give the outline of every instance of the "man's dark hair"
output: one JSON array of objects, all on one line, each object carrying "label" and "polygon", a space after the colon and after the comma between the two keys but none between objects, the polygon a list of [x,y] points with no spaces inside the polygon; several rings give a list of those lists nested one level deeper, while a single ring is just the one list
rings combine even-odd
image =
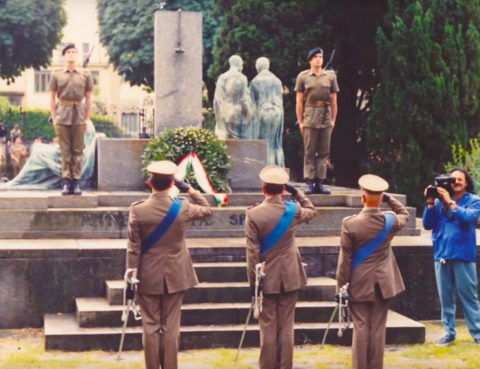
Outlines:
[{"label": "man's dark hair", "polygon": [[473,178],[471,176],[468,172],[468,171],[462,168],[455,167],[449,171],[449,174],[451,174],[455,171],[459,171],[463,173],[465,175],[466,183],[467,183],[466,192],[473,193],[471,194],[475,193],[474,184]]},{"label": "man's dark hair", "polygon": [[170,185],[172,183],[173,177],[165,176],[150,176],[150,181],[152,186],[155,190],[160,191],[167,189]]},{"label": "man's dark hair", "polygon": [[284,189],[284,185],[274,184],[264,184],[264,188],[266,193],[270,195],[274,195],[281,194]]}]

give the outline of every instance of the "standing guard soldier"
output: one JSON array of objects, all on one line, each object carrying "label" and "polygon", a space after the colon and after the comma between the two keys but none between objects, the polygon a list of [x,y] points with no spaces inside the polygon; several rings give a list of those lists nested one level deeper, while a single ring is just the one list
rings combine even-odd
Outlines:
[{"label": "standing guard soldier", "polygon": [[316,193],[323,194],[331,194],[328,190],[323,187],[323,182],[326,177],[327,169],[327,163],[329,156],[331,135],[334,128],[337,114],[337,94],[339,90],[335,71],[322,69],[323,61],[323,51],[319,46],[309,51],[307,58],[310,64],[310,70],[302,71],[297,77],[295,89],[296,93],[296,109],[297,123],[303,136],[304,146],[304,176],[307,185],[306,194]]},{"label": "standing guard soldier", "polygon": [[[407,209],[397,200],[383,192],[387,190],[389,186],[387,182],[379,176],[368,174],[361,177],[358,182],[361,189],[361,195],[363,207],[362,211],[357,215],[344,218],[342,223],[341,238],[341,245],[336,276],[338,290],[349,281],[349,305],[354,325],[352,352],[353,369],[383,369],[383,361],[387,315],[390,299],[405,289],[397,263],[390,244],[394,235],[407,224],[409,215]],[[379,207],[382,200],[390,206],[393,212],[382,212]]]},{"label": "standing guard soldier", "polygon": [[[258,205],[247,209],[245,227],[247,243],[246,251],[248,280],[254,295],[255,267],[259,262],[265,262],[263,285],[263,307],[259,317],[261,350],[259,359],[260,369],[271,369],[278,368],[285,369],[292,368],[294,337],[294,313],[298,290],[306,284],[306,274],[303,267],[300,254],[295,242],[295,232],[298,225],[314,218],[316,214],[316,210],[308,198],[293,186],[288,184],[289,176],[285,169],[277,166],[267,166],[260,171],[259,176],[263,184],[262,188],[266,199]],[[282,194],[285,189],[290,192],[296,201],[282,201]]]},{"label": "standing guard soldier", "polygon": [[[61,51],[65,61],[65,68],[54,72],[50,81],[50,112],[55,131],[58,137],[62,161],[61,173],[62,181],[62,195],[74,194],[81,195],[80,181],[81,177],[81,165],[83,150],[83,141],[91,108],[91,92],[93,88],[93,79],[88,71],[79,69],[76,65],[77,57],[77,51],[74,44],[69,44]],[[81,102],[85,97],[85,103]],[[55,101],[58,96],[58,102]]]},{"label": "standing guard soldier", "polygon": [[[151,163],[147,168],[150,177],[148,182],[153,192],[148,199],[133,203],[130,208],[128,228],[127,269],[134,269],[131,273],[139,278],[138,295],[138,302],[141,307],[146,369],[176,369],[179,342],[180,312],[183,297],[186,290],[196,285],[198,281],[190,256],[185,244],[185,234],[188,223],[192,220],[206,218],[212,214],[212,210],[203,196],[189,185],[173,177],[178,168],[172,161],[159,161]],[[181,191],[189,194],[193,203],[179,198],[173,199],[167,194],[174,183]]]}]

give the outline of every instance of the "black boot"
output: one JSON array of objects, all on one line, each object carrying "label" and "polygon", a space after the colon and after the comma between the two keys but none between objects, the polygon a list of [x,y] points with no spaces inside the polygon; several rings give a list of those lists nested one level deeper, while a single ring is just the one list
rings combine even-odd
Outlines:
[{"label": "black boot", "polygon": [[82,191],[80,186],[80,182],[79,180],[75,180],[73,181],[72,194],[75,195],[81,195],[82,193]]},{"label": "black boot", "polygon": [[315,183],[315,189],[314,189],[316,194],[323,194],[327,195],[332,193],[331,192],[325,188],[323,186],[323,180],[319,179],[317,179]]},{"label": "black boot", "polygon": [[313,194],[314,192],[314,181],[312,180],[307,179],[306,182],[306,189],[305,194]]},{"label": "black boot", "polygon": [[63,179],[62,182],[63,182],[61,194],[62,196],[69,195],[71,192],[72,184],[70,179]]}]

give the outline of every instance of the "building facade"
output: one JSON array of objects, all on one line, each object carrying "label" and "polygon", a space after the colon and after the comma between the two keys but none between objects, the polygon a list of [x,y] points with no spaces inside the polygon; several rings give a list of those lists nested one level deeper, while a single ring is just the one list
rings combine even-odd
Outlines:
[{"label": "building facade", "polygon": [[67,22],[64,28],[62,41],[52,53],[51,63],[46,69],[36,70],[31,68],[24,71],[13,83],[7,84],[5,80],[0,80],[0,95],[8,98],[10,104],[27,108],[49,109],[49,83],[52,72],[63,67],[63,60],[61,51],[67,43],[75,43],[79,56],[78,62],[80,66],[90,53],[89,63],[87,68],[93,76],[94,82],[94,88],[92,96],[93,112],[113,117],[116,123],[124,128],[125,135],[132,137],[137,136],[148,118],[153,108],[153,96],[140,87],[132,86],[121,77],[113,68],[109,61],[106,50],[100,43],[96,0],[66,0],[64,6],[67,16]]}]

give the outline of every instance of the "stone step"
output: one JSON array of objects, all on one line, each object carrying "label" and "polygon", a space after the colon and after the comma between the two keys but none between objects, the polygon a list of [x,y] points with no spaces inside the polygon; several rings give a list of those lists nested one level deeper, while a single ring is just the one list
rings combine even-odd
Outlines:
[{"label": "stone step", "polygon": [[[147,198],[150,193],[139,191],[115,191],[111,192],[101,191],[83,191],[82,196],[60,196],[60,190],[47,190],[43,191],[0,191],[0,210],[27,209],[70,208],[122,207],[129,207],[131,203]],[[317,194],[309,195],[309,198],[315,206],[336,206],[361,207],[361,200],[360,191],[356,189],[349,189],[332,186],[329,187],[333,194],[329,195],[319,195]],[[234,193],[228,194],[228,206],[248,206],[263,201],[264,197],[259,188],[259,192]],[[217,206],[213,195],[204,194],[211,206]],[[395,197],[405,204],[406,196],[399,194],[394,194]],[[304,188],[303,184],[297,184],[297,187]],[[289,198],[289,195],[285,195],[284,198]]]},{"label": "stone step", "polygon": [[[194,303],[182,305],[181,326],[201,325],[226,325],[230,324],[241,325],[245,322],[251,303],[247,302],[243,303]],[[76,298],[76,316],[80,327],[118,327],[121,323],[121,318],[123,309],[123,305],[109,305],[105,298],[97,297],[99,298]],[[328,321],[335,307],[335,303],[322,301],[317,302],[309,301],[298,301],[295,313],[295,321],[301,323]],[[141,325],[141,321],[133,319],[133,314],[129,314],[129,326]],[[256,322],[253,318],[251,324]]]},{"label": "stone step", "polygon": [[[122,329],[121,327],[87,328],[79,327],[74,314],[46,314],[44,320],[45,350],[81,351],[94,350],[118,350]],[[192,326],[181,326],[180,345],[181,350],[217,347],[227,347],[234,348],[238,345],[244,326],[240,325]],[[387,322],[387,331],[386,340],[387,344],[406,344],[423,343],[425,339],[425,326],[393,311],[389,311]],[[295,345],[307,344],[320,344],[328,323],[295,323]],[[141,327],[127,327],[124,346],[124,350],[142,350],[141,335]],[[351,345],[352,329],[346,330],[341,338],[337,336],[338,325],[334,323],[330,328],[327,338],[327,344],[334,344]],[[259,337],[258,324],[248,325],[243,347],[255,347],[259,345]]]},{"label": "stone step", "polygon": [[[201,283],[186,292],[184,299],[184,304],[195,303],[223,303],[250,302],[250,289],[247,282],[216,282],[214,283]],[[336,288],[336,284],[335,280],[325,277],[316,277],[314,278],[308,278],[307,286],[299,291],[299,301],[332,301],[334,297]],[[123,290],[124,282],[120,280],[112,281],[106,281],[106,297],[109,305],[119,305],[123,303]]]},{"label": "stone step", "polygon": [[[68,239],[77,238],[127,238],[128,207],[97,207],[95,208],[72,208],[32,209],[28,210],[16,209],[0,211],[0,238],[6,239],[25,238],[32,239],[55,238],[64,238]],[[202,220],[192,221],[188,228],[187,237],[196,237],[201,238],[210,237],[214,238],[225,237],[244,237],[245,207],[235,206],[215,208],[212,216]],[[317,217],[310,221],[299,225],[296,233],[298,237],[314,237],[340,234],[342,218],[361,212],[361,208],[336,206],[338,207],[319,207]],[[415,208],[408,208],[411,216],[407,226],[399,233],[403,235],[420,235],[420,230],[416,227],[415,218]]]}]

